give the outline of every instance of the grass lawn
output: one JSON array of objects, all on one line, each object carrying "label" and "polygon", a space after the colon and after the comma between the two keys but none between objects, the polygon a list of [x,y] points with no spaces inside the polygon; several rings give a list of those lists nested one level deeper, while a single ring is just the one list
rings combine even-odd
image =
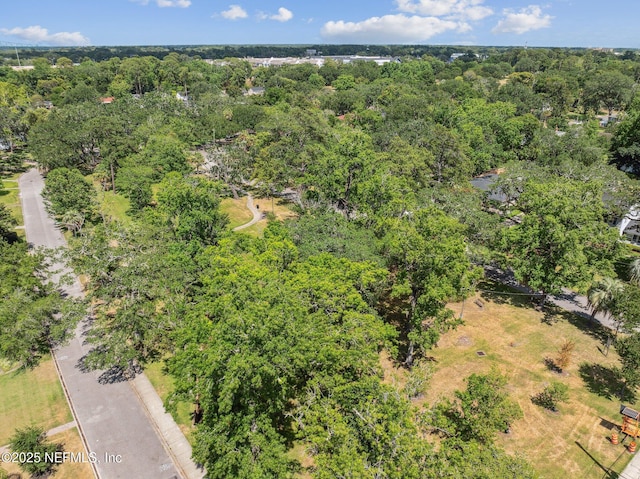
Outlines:
[{"label": "grass lawn", "polygon": [[[0,204],[5,205],[17,221],[19,226],[24,225],[18,186],[18,179],[21,173],[16,173],[2,178],[3,188],[0,192]],[[24,236],[24,230],[19,228],[18,233],[19,236]]]},{"label": "grass lawn", "polygon": [[229,217],[229,223],[228,227],[231,229],[251,221],[253,217],[252,212],[246,207],[247,197],[243,197],[238,199],[226,198],[221,201],[220,208],[221,212],[227,214]]},{"label": "grass lawn", "polygon": [[[53,477],[57,479],[66,479],[89,478],[93,477],[93,472],[89,463],[77,463],[68,461],[63,463],[57,468]],[[87,454],[82,443],[78,430],[74,427],[63,432],[55,435],[48,438],[49,442],[59,443],[63,443],[65,451],[76,453],[85,452],[85,458]],[[2,466],[7,473],[21,473],[21,470],[17,464],[9,463],[10,464],[3,463]],[[23,477],[27,477],[26,473],[22,473]]]},{"label": "grass lawn", "polygon": [[[173,391],[173,378],[164,372],[164,363],[161,361],[145,366],[145,374],[164,403],[169,394]],[[191,413],[192,409],[191,405],[186,402],[179,402],[177,409],[177,414],[173,414],[174,419],[187,439],[193,444],[192,435],[195,429],[192,425]]]},{"label": "grass lawn", "polygon": [[[620,425],[619,400],[615,395],[620,385],[612,375],[612,369],[620,364],[613,347],[606,358],[603,354],[603,331],[578,316],[558,311],[547,317],[551,322],[543,322],[544,314],[532,308],[526,296],[480,293],[476,297],[467,300],[464,309],[464,325],[443,335],[436,348],[432,349],[434,373],[423,398],[415,401],[417,406],[433,405],[439,398],[451,397],[456,389],[464,389],[464,379],[473,373],[486,373],[495,366],[507,377],[509,394],[522,408],[524,418],[514,423],[510,434],[499,434],[497,442],[509,452],[522,454],[538,471],[542,477],[550,479],[561,477],[602,478],[608,468],[620,474],[631,457],[621,445],[613,446],[608,439],[613,425]],[[569,386],[570,401],[560,405],[558,414],[533,405],[530,399],[552,381],[559,381]],[[567,338],[576,344],[571,363],[561,375],[545,366],[544,358],[554,358],[559,347]],[[507,292],[501,285],[486,281],[479,289]],[[449,305],[459,315],[462,304]],[[397,381],[402,382],[402,371],[395,370]],[[485,304],[482,308],[474,303],[478,298]],[[485,356],[478,356],[477,351],[483,351]]]},{"label": "grass lawn", "polygon": [[[259,209],[261,211],[265,213],[273,212],[278,220],[283,221],[290,218],[294,218],[296,215],[289,207],[289,203],[279,199],[263,198],[254,198],[254,203]],[[253,236],[262,236],[264,230],[268,224],[268,220],[265,218],[248,228],[241,231],[243,233],[249,234]]]},{"label": "grass lawn", "polygon": [[[221,211],[229,215],[229,228],[231,229],[247,223],[252,220],[253,216],[251,212],[246,206],[247,200],[245,196],[236,200],[229,198],[222,200],[221,205]],[[254,204],[258,207],[260,211],[267,213],[273,211],[277,219],[281,221],[286,219],[295,217],[296,215],[289,207],[287,203],[279,199],[274,199],[273,201],[269,198],[254,198]],[[238,233],[244,233],[253,236],[261,236],[269,221],[265,218],[248,228],[242,230]]]},{"label": "grass lawn", "polygon": [[72,417],[65,398],[52,360],[48,357],[35,369],[26,371],[22,370],[10,372],[0,375],[0,445],[5,445],[16,429],[34,424],[47,430],[71,421]]},{"label": "grass lawn", "polygon": [[100,191],[98,194],[98,199],[101,211],[106,215],[115,220],[118,220],[124,223],[130,223],[130,219],[126,212],[130,209],[130,200],[119,194],[115,194],[111,191]]}]

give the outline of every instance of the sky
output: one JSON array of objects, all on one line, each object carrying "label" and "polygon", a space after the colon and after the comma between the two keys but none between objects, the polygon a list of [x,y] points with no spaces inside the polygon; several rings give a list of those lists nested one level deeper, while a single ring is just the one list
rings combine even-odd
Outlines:
[{"label": "sky", "polygon": [[303,0],[0,0],[0,45],[82,46],[155,45],[285,44],[406,44],[512,46],[640,48],[640,0],[548,0],[541,4],[532,0]]}]

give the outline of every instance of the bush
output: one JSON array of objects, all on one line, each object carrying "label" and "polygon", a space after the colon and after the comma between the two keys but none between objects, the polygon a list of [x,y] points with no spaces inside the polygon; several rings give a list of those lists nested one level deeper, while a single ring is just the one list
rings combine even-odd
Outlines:
[{"label": "bush", "polygon": [[40,460],[28,460],[24,462],[19,462],[20,468],[33,476],[45,476],[53,473],[57,464],[47,459],[57,452],[63,452],[63,444],[49,443],[46,440],[46,433],[41,427],[31,426],[24,429],[17,429],[10,441],[9,446],[12,452],[17,453],[25,453],[25,458],[39,457]]},{"label": "bush", "polygon": [[532,397],[532,402],[537,405],[552,411],[557,411],[557,407],[559,403],[567,401],[569,397],[568,394],[568,386],[561,383],[555,382],[544,388],[543,391]]}]

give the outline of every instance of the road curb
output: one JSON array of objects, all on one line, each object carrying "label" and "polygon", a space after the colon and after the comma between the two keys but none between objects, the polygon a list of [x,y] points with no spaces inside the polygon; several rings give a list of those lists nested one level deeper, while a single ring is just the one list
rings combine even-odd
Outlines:
[{"label": "road curb", "polygon": [[[67,403],[71,411],[84,447],[87,454],[90,453],[89,445],[82,427],[70,398],[66,383],[65,382],[60,370],[55,352],[51,350],[53,360],[57,375],[61,384]],[[101,479],[95,463],[91,461],[89,461],[92,470],[96,479]]]}]

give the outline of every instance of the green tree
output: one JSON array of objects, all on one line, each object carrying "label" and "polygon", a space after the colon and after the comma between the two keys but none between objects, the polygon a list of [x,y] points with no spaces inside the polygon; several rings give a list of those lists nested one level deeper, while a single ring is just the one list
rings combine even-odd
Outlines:
[{"label": "green tree", "polygon": [[508,430],[513,422],[524,415],[517,403],[509,399],[505,389],[507,383],[506,378],[494,370],[486,375],[473,374],[467,378],[467,387],[465,391],[455,391],[456,401],[445,401],[437,405],[435,409],[435,426],[451,436],[458,436],[465,441],[477,441],[481,443],[492,443],[497,432]]},{"label": "green tree", "polygon": [[408,304],[402,326],[402,334],[407,343],[407,347],[404,362],[407,366],[411,366],[417,354],[421,354],[436,343],[441,333],[456,325],[458,321],[454,319],[452,311],[446,308],[446,302],[454,298],[460,298],[471,292],[473,282],[480,277],[480,269],[472,267],[467,255],[463,226],[454,219],[445,215],[442,211],[432,208],[405,215],[400,219],[389,225],[385,248],[388,256],[391,269],[396,272],[392,295],[408,300]]},{"label": "green tree", "polygon": [[141,165],[142,166],[124,166],[119,169],[115,184],[120,192],[130,200],[131,208],[134,212],[139,212],[151,203],[153,195],[151,188],[154,182],[154,171],[152,167]]},{"label": "green tree", "polygon": [[176,238],[183,241],[198,241],[205,245],[215,244],[221,236],[228,221],[228,217],[220,212],[220,185],[212,181],[196,177],[184,177],[175,171],[166,175],[160,184],[157,194],[158,212],[164,223]]},{"label": "green tree", "polygon": [[611,147],[614,157],[614,161],[621,167],[628,169],[637,174],[640,170],[640,111],[635,110],[626,115],[617,126],[611,143]]},{"label": "green tree", "polygon": [[597,184],[554,180],[546,183],[527,181],[516,205],[524,214],[522,222],[503,231],[501,248],[506,253],[505,262],[514,272],[516,279],[534,290],[542,292],[541,305],[545,303],[548,295],[560,292],[562,287],[577,286],[587,287],[596,273],[603,274],[612,271],[612,267],[620,252],[617,232],[605,223],[601,189]]},{"label": "green tree", "polygon": [[602,105],[607,109],[609,118],[610,118],[614,109],[621,109],[628,103],[632,95],[633,80],[629,77],[618,71],[605,71],[597,74],[586,82],[583,91],[583,103],[586,109],[590,109],[597,113]]},{"label": "green tree", "polygon": [[32,475],[32,477],[48,476],[54,473],[57,463],[54,458],[55,453],[61,453],[64,451],[63,444],[59,443],[51,443],[47,442],[45,431],[41,428],[36,426],[32,426],[22,429],[17,429],[14,434],[10,439],[9,446],[12,452],[19,453],[19,457],[25,457],[25,461],[19,463],[22,470]]},{"label": "green tree", "polygon": [[296,433],[294,425],[309,423],[309,430],[299,430],[302,441],[311,434],[311,426],[316,420],[331,421],[321,416],[306,417],[307,406],[301,402],[311,390],[319,388],[329,394],[334,387],[351,383],[378,370],[378,351],[393,333],[373,312],[374,292],[385,279],[385,271],[365,263],[355,263],[326,254],[299,261],[294,247],[281,226],[273,224],[267,228],[264,239],[248,242],[238,239],[225,239],[209,254],[199,303],[188,313],[184,327],[176,332],[176,354],[169,362],[169,369],[176,379],[176,396],[195,402],[202,417],[196,436],[195,457],[204,464],[210,477],[290,477],[298,467],[285,454],[289,437]]},{"label": "green tree", "polygon": [[181,325],[186,304],[193,299],[196,270],[193,252],[181,244],[177,244],[151,224],[135,224],[128,227],[106,222],[86,231],[70,242],[71,254],[75,270],[90,277],[90,284],[87,290],[87,301],[91,302],[95,319],[91,329],[87,334],[87,340],[93,347],[84,360],[84,365],[91,369],[105,369],[118,376],[136,371],[141,365],[159,358],[172,348],[170,333]]},{"label": "green tree", "polygon": [[0,241],[13,242],[17,240],[17,236],[15,230],[15,226],[17,226],[17,221],[14,217],[9,209],[4,205],[0,203]]},{"label": "green tree", "polygon": [[513,457],[491,444],[487,445],[472,441],[468,442],[458,439],[444,440],[438,453],[430,457],[423,477],[431,479],[454,479],[465,477],[483,479],[535,479],[539,477],[532,467],[521,457]]},{"label": "green tree", "polygon": [[42,251],[29,254],[26,243],[18,242],[10,245],[4,241],[0,240],[0,300],[0,357],[19,363],[26,367],[35,367],[43,356],[49,352],[51,347],[63,343],[73,331],[76,323],[83,313],[71,300],[64,301],[57,290],[57,285],[46,280],[48,266]]},{"label": "green tree", "polygon": [[565,383],[553,382],[547,386],[539,393],[532,398],[533,403],[549,410],[556,412],[559,403],[566,402],[569,400],[568,387]]},{"label": "green tree", "polygon": [[616,343],[616,350],[620,356],[620,360],[622,364],[621,373],[625,381],[625,387],[632,393],[640,384],[640,333],[635,332],[625,338],[619,339]]},{"label": "green tree", "polygon": [[70,211],[74,211],[89,217],[92,215],[95,205],[96,199],[96,192],[92,185],[86,181],[81,172],[76,169],[56,168],[48,173],[45,182],[45,187],[42,194],[47,203],[48,210],[59,218],[63,216]]},{"label": "green tree", "polygon": [[104,112],[100,109],[101,105],[88,102],[53,109],[43,120],[36,123],[30,130],[28,139],[29,147],[35,159],[43,169],[48,170],[60,167],[72,169],[77,168],[85,172],[91,172],[100,161],[100,142],[104,133],[102,129],[102,116]]}]

